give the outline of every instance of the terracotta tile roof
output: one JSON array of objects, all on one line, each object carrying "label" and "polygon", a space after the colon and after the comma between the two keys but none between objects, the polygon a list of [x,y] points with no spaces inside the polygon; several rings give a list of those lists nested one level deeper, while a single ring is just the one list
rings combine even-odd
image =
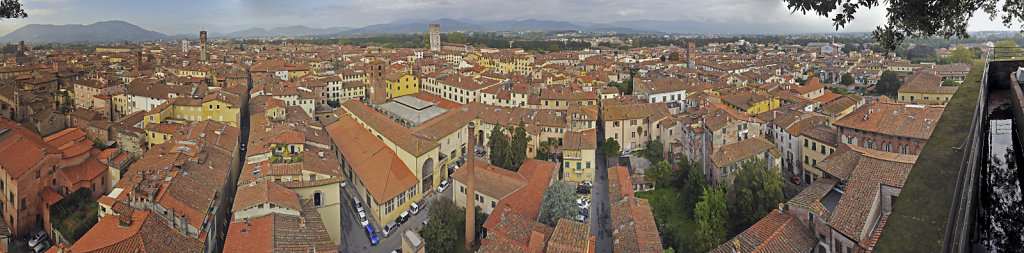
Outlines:
[{"label": "terracotta tile roof", "polygon": [[94,158],[86,158],[84,161],[76,165],[63,168],[59,170],[60,175],[73,184],[81,182],[85,182],[92,181],[106,174],[107,170],[107,166]]},{"label": "terracotta tile roof", "polygon": [[71,247],[72,252],[201,252],[204,242],[183,235],[168,226],[165,220],[147,210],[141,210],[131,213],[130,225],[121,227],[118,215],[106,215]]},{"label": "terracotta tile roof", "polygon": [[738,162],[749,157],[768,151],[774,154],[779,153],[772,142],[762,138],[751,138],[742,141],[726,145],[713,152],[710,157],[716,167],[721,167]]},{"label": "terracotta tile roof", "polygon": [[818,77],[811,77],[810,79],[806,81],[804,85],[795,87],[794,90],[800,94],[803,95],[819,89],[823,89],[826,87],[822,84],[821,84]]},{"label": "terracotta tile roof", "polygon": [[559,219],[547,244],[545,252],[552,253],[568,253],[575,252],[579,253],[588,252],[593,235],[590,235],[590,228],[589,224],[563,219]]},{"label": "terracotta tile roof", "polygon": [[78,128],[68,128],[61,131],[45,137],[43,141],[54,147],[58,147],[62,146],[67,143],[83,138],[85,138],[86,134],[84,131]]},{"label": "terracotta tile roof", "polygon": [[767,215],[759,221],[732,239],[711,251],[712,252],[730,253],[735,252],[811,252],[817,241],[814,237],[800,221],[793,215],[773,210]]},{"label": "terracotta tile roof", "polygon": [[806,137],[833,147],[839,142],[838,133],[837,129],[821,124],[816,124],[809,127],[802,132],[802,136]]},{"label": "terracotta tile roof", "polygon": [[610,193],[612,224],[614,231],[612,236],[616,241],[614,245],[615,252],[660,252],[662,248],[660,237],[648,200],[635,198],[629,173],[628,168],[620,166],[609,168],[608,176]]},{"label": "terracotta tile roof", "polygon": [[[413,135],[412,131],[372,109],[361,102],[356,100],[350,100],[343,103],[342,107],[367,125],[398,146],[413,155],[418,157],[439,146],[438,143],[422,139]],[[357,124],[356,127],[363,128],[362,126]]]},{"label": "terracotta tile roof", "polygon": [[834,116],[851,107],[856,105],[857,102],[849,97],[844,96],[840,98],[836,99],[824,104],[821,109],[821,112],[830,116]]},{"label": "terracotta tile roof", "polygon": [[929,139],[945,107],[929,105],[915,105],[888,103],[877,103],[861,107],[833,124],[838,127],[855,129],[894,136],[921,139]]},{"label": "terracotta tile roof", "polygon": [[832,227],[845,235],[858,241],[864,239],[869,235],[866,231],[873,226],[868,219],[872,207],[876,204],[881,185],[898,188],[902,188],[918,156],[892,153],[843,144],[838,151],[818,164],[820,168],[830,173],[843,173],[847,171],[835,172],[839,166],[850,168],[846,179],[840,175],[834,175],[847,182],[846,190],[839,201],[835,211],[830,218],[828,222]]},{"label": "terracotta tile roof", "polygon": [[[475,185],[487,186],[474,189],[488,196],[501,200],[527,184],[527,180],[521,174],[492,165],[482,160],[477,159],[474,173]],[[461,168],[450,175],[451,177],[460,182],[467,182],[468,177],[465,168],[467,168],[469,163],[465,163]]]},{"label": "terracotta tile roof", "polygon": [[922,72],[911,76],[907,76],[905,83],[898,91],[898,92],[934,94],[954,94],[957,90],[959,86],[940,86],[943,80],[942,76]]},{"label": "terracotta tile roof", "polygon": [[[480,252],[529,252],[532,245],[544,245],[553,232],[553,228],[539,222],[534,218],[523,215],[514,210],[506,209],[491,214],[487,221],[495,220],[494,224],[489,226],[485,223],[484,227],[488,230],[488,236],[481,246]],[[538,232],[541,236],[533,236]],[[533,200],[539,203],[540,199]]]},{"label": "terracotta tile roof", "polygon": [[328,252],[337,249],[327,233],[326,228],[311,201],[307,200],[302,205],[300,216],[286,215],[276,213],[243,222],[237,222],[230,224],[225,241],[224,252]]},{"label": "terracotta tile roof", "polygon": [[48,155],[57,154],[59,150],[46,144],[39,136],[17,123],[7,118],[0,118],[0,129],[4,128],[9,129],[4,133],[0,134],[0,165],[12,178],[16,178],[27,171],[39,161]]},{"label": "terracotta tile roof", "polygon": [[402,193],[415,185],[418,181],[416,177],[394,151],[389,148],[381,141],[364,128],[350,115],[344,115],[339,117],[337,122],[330,124],[325,128],[344,157],[346,162],[350,164],[358,179],[362,181],[376,201],[383,203]]},{"label": "terracotta tile roof", "polygon": [[815,212],[820,216],[826,219],[831,216],[829,210],[825,209],[821,201],[837,183],[835,179],[823,178],[815,181],[809,186],[803,190],[787,202],[787,205],[794,207],[805,208]]},{"label": "terracotta tile roof", "polygon": [[[495,210],[502,210],[498,212],[514,212],[535,221],[537,220],[542,202],[544,192],[553,181],[554,174],[558,167],[558,163],[531,159],[526,159],[517,173],[527,179],[527,184],[508,196],[498,202]],[[499,215],[491,214],[485,222],[484,227],[493,227],[501,220]]]},{"label": "terracotta tile roof", "polygon": [[580,132],[572,131],[566,132],[563,138],[563,143],[562,150],[581,150],[596,149],[597,147],[596,129],[593,129]]},{"label": "terracotta tile roof", "polygon": [[603,108],[604,121],[615,120],[638,119],[648,118],[653,122],[669,116],[670,114],[665,103],[653,103],[649,104],[626,105],[618,106],[607,106]]},{"label": "terracotta tile roof", "polygon": [[300,211],[299,200],[295,192],[278,184],[267,181],[263,181],[254,185],[246,187],[240,187],[235,196],[235,200],[233,206],[232,211],[241,211],[260,204],[270,203],[297,211]]}]

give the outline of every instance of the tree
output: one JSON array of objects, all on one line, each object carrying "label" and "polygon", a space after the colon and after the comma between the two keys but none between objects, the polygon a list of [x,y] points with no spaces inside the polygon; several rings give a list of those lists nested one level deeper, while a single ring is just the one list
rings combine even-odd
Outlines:
[{"label": "tree", "polygon": [[467,38],[463,33],[459,32],[454,32],[448,36],[448,41],[451,43],[456,43],[463,44],[467,42]]},{"label": "tree", "polygon": [[431,221],[419,231],[426,244],[426,250],[430,252],[453,252],[459,241],[458,234],[459,228],[464,228],[465,218],[461,213],[461,208],[458,208],[450,198],[446,197],[431,200],[429,215]]},{"label": "tree", "polygon": [[503,164],[507,160],[506,156],[508,152],[506,151],[509,147],[509,143],[505,136],[501,126],[496,125],[490,133],[489,140],[490,152],[489,156],[491,164],[501,167],[499,164]]},{"label": "tree", "polygon": [[699,163],[687,161],[683,161],[681,164],[686,164],[686,180],[682,187],[683,203],[686,207],[691,207],[696,204],[700,195],[704,188],[708,186],[708,180],[700,167]]},{"label": "tree", "polygon": [[11,19],[24,18],[28,17],[27,13],[23,10],[21,4],[16,0],[2,0],[0,3],[0,20],[5,19]]},{"label": "tree", "polygon": [[952,79],[951,78],[947,78],[942,81],[941,86],[959,86],[959,83],[958,83]]},{"label": "tree", "polygon": [[647,178],[654,183],[656,187],[670,187],[669,183],[671,182],[673,172],[672,165],[665,161],[660,161],[653,166],[647,169],[644,173]]},{"label": "tree", "polygon": [[844,73],[841,77],[841,79],[840,84],[848,86],[851,85],[855,83],[854,77],[849,73]]},{"label": "tree", "polygon": [[726,241],[728,215],[724,193],[719,188],[705,187],[700,202],[696,203],[694,209],[694,220],[698,228],[695,232],[698,244],[696,252],[707,252]]},{"label": "tree", "polygon": [[652,163],[657,163],[662,161],[666,161],[665,159],[664,146],[660,140],[647,141],[646,146],[647,148],[643,154],[646,159]]},{"label": "tree", "polygon": [[769,168],[768,161],[761,159],[756,159],[750,161],[744,162],[734,181],[733,188],[735,196],[730,203],[730,208],[733,212],[733,228],[746,228],[753,224],[759,220],[785,200],[782,190],[784,186],[783,180],[778,172],[777,168]]},{"label": "tree", "polygon": [[936,52],[934,48],[924,45],[918,45],[914,47],[907,50],[907,59],[913,59],[932,58],[936,57]]},{"label": "tree", "polygon": [[1004,40],[994,44],[993,53],[995,58],[1011,58],[1015,57],[1024,56],[1024,49],[1021,49],[1014,41],[1008,40]]},{"label": "tree", "polygon": [[571,183],[564,181],[558,181],[548,187],[544,194],[538,220],[540,222],[551,226],[555,226],[558,220],[562,218],[571,220],[577,212],[578,208],[575,202],[575,189]]},{"label": "tree", "polygon": [[621,156],[621,152],[619,143],[613,138],[609,137],[605,141],[602,147],[602,149],[606,157],[619,157]]},{"label": "tree", "polygon": [[885,23],[877,27],[872,33],[873,37],[888,51],[892,51],[908,37],[913,38],[940,36],[948,39],[952,37],[963,38],[970,38],[966,28],[969,20],[979,10],[989,14],[991,18],[1000,17],[1004,26],[1009,27],[1013,24],[1020,24],[1024,29],[1024,1],[1000,0],[948,0],[944,1],[922,0],[890,0],[886,1],[874,0],[783,0],[791,11],[799,11],[805,14],[809,11],[819,16],[831,18],[836,29],[840,29],[853,20],[856,13],[863,8],[869,8],[878,7],[882,2],[887,3],[887,19]]},{"label": "tree", "polygon": [[513,171],[517,171],[526,158],[526,154],[528,142],[528,138],[525,132],[525,124],[521,121],[518,126],[513,128],[513,135],[510,148],[508,150],[509,161],[505,164],[505,168]]},{"label": "tree", "polygon": [[881,94],[883,94],[891,97],[895,97],[900,86],[901,86],[898,74],[893,71],[887,70],[884,71],[876,85],[875,91]]},{"label": "tree", "polygon": [[961,46],[962,47],[958,47],[952,51],[949,57],[950,62],[957,63],[972,63],[974,58],[971,51]]}]

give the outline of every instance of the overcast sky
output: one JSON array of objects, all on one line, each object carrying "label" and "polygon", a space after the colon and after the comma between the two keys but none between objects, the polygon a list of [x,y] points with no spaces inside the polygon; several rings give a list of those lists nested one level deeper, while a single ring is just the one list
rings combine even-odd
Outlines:
[{"label": "overcast sky", "polygon": [[[505,0],[347,0],[335,1],[313,0],[100,0],[20,0],[30,17],[23,19],[0,21],[0,34],[5,34],[27,24],[89,24],[100,21],[121,20],[167,34],[193,33],[204,28],[210,32],[225,33],[256,27],[269,28],[282,26],[301,25],[318,28],[339,26],[356,27],[413,19],[430,20],[444,18],[481,21],[535,19],[595,23],[638,20],[689,20],[705,22],[744,24],[777,24],[781,27],[795,26],[810,27],[792,33],[833,31],[830,20],[810,15],[791,14],[782,0]],[[877,8],[858,14],[854,22],[841,31],[854,32],[870,31],[884,20],[884,8]],[[970,20],[969,30],[1008,30],[999,23],[988,19],[988,15],[983,13]]]}]

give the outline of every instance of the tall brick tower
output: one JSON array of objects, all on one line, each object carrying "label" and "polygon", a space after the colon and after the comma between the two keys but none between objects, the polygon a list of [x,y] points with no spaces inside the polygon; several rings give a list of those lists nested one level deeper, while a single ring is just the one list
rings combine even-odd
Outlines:
[{"label": "tall brick tower", "polygon": [[472,122],[468,122],[468,138],[466,155],[469,156],[466,170],[467,180],[466,184],[465,209],[466,214],[465,225],[465,243],[467,248],[472,249],[475,237],[475,201],[476,199],[474,185],[475,177],[474,173],[475,167],[475,151],[474,146],[475,140],[474,136],[475,128],[475,124]]},{"label": "tall brick tower", "polygon": [[368,69],[365,72],[367,76],[367,87],[366,91],[367,97],[367,101],[371,104],[379,105],[385,103],[387,98],[387,86],[384,75],[386,71],[385,62],[378,60],[373,60],[367,64]]},{"label": "tall brick tower", "polygon": [[688,67],[692,69],[696,69],[695,62],[695,46],[694,42],[688,42],[687,53],[687,59]]},{"label": "tall brick tower", "polygon": [[439,51],[441,50],[440,39],[440,25],[438,24],[429,24],[429,30],[430,50],[433,51]]},{"label": "tall brick tower", "polygon": [[200,32],[199,38],[200,42],[200,60],[203,61],[208,61],[207,42],[207,32],[204,30]]}]

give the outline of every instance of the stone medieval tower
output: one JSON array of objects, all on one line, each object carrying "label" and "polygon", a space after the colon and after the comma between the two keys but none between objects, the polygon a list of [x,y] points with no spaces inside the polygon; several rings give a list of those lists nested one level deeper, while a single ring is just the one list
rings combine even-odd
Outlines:
[{"label": "stone medieval tower", "polygon": [[367,68],[365,72],[367,76],[366,81],[367,86],[366,93],[369,104],[379,105],[385,103],[387,99],[387,84],[384,75],[386,72],[385,62],[378,60],[373,60],[367,64]]},{"label": "stone medieval tower", "polygon": [[430,24],[429,26],[429,30],[430,50],[433,51],[439,51],[441,50],[440,39],[440,25],[438,24]]},{"label": "stone medieval tower", "polygon": [[208,61],[207,37],[207,33],[204,29],[204,31],[200,31],[199,39],[200,41],[200,60],[203,61]]}]

